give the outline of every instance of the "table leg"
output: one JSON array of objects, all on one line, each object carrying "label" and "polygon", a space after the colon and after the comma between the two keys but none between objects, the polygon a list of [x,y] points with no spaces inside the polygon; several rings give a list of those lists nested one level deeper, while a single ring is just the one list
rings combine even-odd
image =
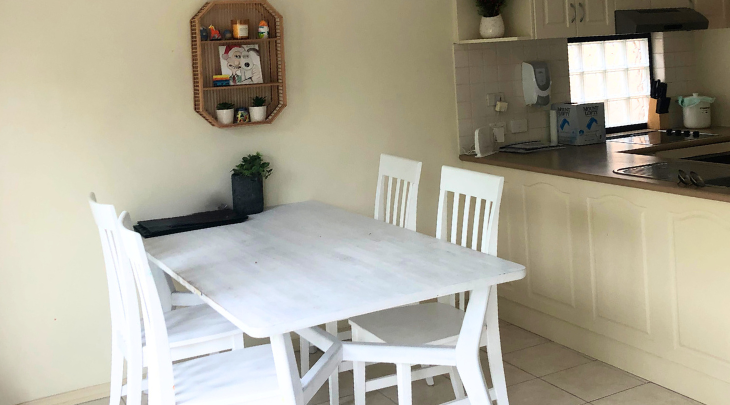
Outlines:
[{"label": "table leg", "polygon": [[506,382],[504,370],[504,365],[502,360],[501,343],[499,331],[498,304],[497,286],[492,286],[488,301],[485,322],[486,322],[487,344],[487,350],[490,372],[496,398],[497,405],[509,405],[508,399]]},{"label": "table leg", "polygon": [[456,358],[457,368],[471,404],[491,404],[488,388],[482,370],[479,356],[480,342],[486,315],[489,295],[492,290],[496,292],[496,288],[484,288],[472,291],[469,304],[467,308],[456,348]]},{"label": "table leg", "polygon": [[270,338],[279,385],[282,392],[283,399],[283,403],[287,405],[305,405],[301,382],[297,368],[291,337],[289,333],[279,335],[275,335]]},{"label": "table leg", "polygon": [[[339,368],[332,373],[329,379],[329,385],[330,405],[339,405]],[[325,325],[326,332],[337,338],[338,334],[338,327],[337,322],[332,322]]]}]

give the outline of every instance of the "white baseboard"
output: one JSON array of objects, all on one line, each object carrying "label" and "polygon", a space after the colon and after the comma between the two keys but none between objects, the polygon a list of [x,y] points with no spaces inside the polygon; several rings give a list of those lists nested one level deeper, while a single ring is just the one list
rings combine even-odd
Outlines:
[{"label": "white baseboard", "polygon": [[110,392],[110,386],[109,383],[88,387],[73,391],[59,394],[19,404],[17,405],[76,405],[108,397]]}]

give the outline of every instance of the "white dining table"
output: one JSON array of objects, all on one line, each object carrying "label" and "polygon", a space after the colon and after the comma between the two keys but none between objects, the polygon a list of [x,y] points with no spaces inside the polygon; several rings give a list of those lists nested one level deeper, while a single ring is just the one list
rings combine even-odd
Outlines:
[{"label": "white dining table", "polygon": [[[488,390],[479,361],[479,344],[486,320],[487,328],[498,333],[496,315],[496,285],[520,279],[526,275],[524,266],[343,210],[320,202],[310,201],[274,207],[241,223],[146,239],[144,243],[151,261],[250,336],[270,339],[280,385],[285,395],[284,404],[305,405],[329,377],[331,404],[338,404],[338,368],[343,361],[355,361],[456,366],[469,398],[455,403],[488,404],[491,399],[497,399],[499,405],[506,404],[506,389]],[[384,344],[341,342],[333,330],[324,331],[317,326],[369,313],[459,293],[471,292],[457,347],[425,346],[395,346]],[[325,352],[305,376],[299,378],[291,339],[292,331],[300,335]],[[492,308],[491,322],[487,307]]]}]

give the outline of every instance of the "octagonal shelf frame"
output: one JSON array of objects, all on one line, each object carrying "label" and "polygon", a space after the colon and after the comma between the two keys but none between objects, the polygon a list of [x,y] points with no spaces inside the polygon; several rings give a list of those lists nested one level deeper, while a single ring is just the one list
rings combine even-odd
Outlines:
[{"label": "octagonal shelf frame", "polygon": [[[213,126],[221,128],[269,124],[275,120],[287,104],[284,53],[283,17],[266,0],[214,0],[206,3],[191,19],[191,33],[194,100],[195,111]],[[261,60],[264,83],[258,84],[214,87],[212,82],[213,76],[221,74],[219,46],[258,44]],[[255,96],[264,96],[267,100],[267,117],[265,121],[259,122],[236,123],[228,125],[221,124],[217,121],[215,112],[217,104],[221,102],[231,102],[237,107],[251,107],[251,99]],[[257,35],[258,21],[266,20],[270,28],[269,39],[241,39],[209,41],[201,41],[199,29],[213,25],[222,32],[230,27],[232,19],[249,19],[249,35]]]}]

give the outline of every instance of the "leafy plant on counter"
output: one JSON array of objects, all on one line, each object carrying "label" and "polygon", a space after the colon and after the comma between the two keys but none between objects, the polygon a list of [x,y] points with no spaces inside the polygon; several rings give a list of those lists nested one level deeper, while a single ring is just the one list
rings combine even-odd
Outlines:
[{"label": "leafy plant on counter", "polygon": [[252,106],[255,107],[261,107],[266,105],[266,97],[256,96],[252,98]]},{"label": "leafy plant on counter", "polygon": [[216,108],[218,110],[228,110],[236,108],[234,107],[236,106],[232,103],[226,102],[222,102],[218,104]]},{"label": "leafy plant on counter", "polygon": [[231,171],[236,175],[247,177],[253,177],[267,179],[271,174],[273,170],[270,167],[270,163],[263,160],[262,153],[258,152],[255,154],[250,154],[247,156],[242,158],[241,162]]},{"label": "leafy plant on counter", "polygon": [[506,0],[476,0],[476,4],[480,15],[484,17],[495,17],[500,15],[501,8],[505,5]]}]

